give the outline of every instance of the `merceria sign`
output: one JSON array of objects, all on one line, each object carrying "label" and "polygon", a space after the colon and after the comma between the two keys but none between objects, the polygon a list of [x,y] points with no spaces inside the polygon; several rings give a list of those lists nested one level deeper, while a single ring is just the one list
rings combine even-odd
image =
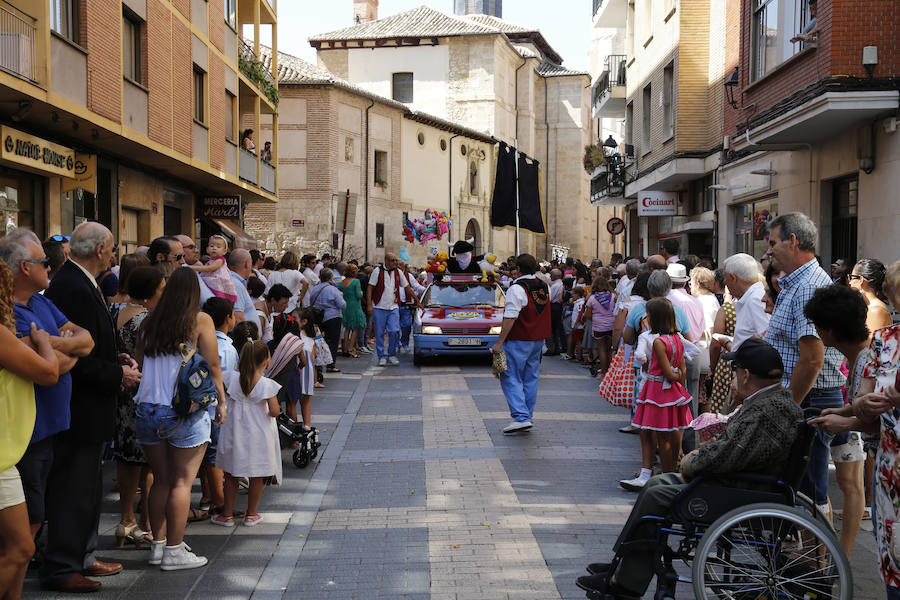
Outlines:
[{"label": "merceria sign", "polygon": [[214,197],[208,196],[202,198],[201,211],[201,216],[209,218],[221,218],[239,220],[241,217],[241,203],[240,196],[218,196]]},{"label": "merceria sign", "polygon": [[0,156],[4,160],[47,173],[73,178],[75,165],[75,154],[73,150],[64,146],[47,141],[3,125],[0,129],[0,137],[2,141],[0,148]]},{"label": "merceria sign", "polygon": [[678,207],[678,192],[671,192],[647,190],[643,191],[638,194],[638,216],[672,216],[677,215]]}]

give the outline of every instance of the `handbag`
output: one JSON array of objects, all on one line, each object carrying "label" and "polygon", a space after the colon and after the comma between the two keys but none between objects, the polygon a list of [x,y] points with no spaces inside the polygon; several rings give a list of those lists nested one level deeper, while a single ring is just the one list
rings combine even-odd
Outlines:
[{"label": "handbag", "polygon": [[314,339],[314,345],[316,352],[315,366],[326,366],[331,364],[334,362],[328,342],[320,335]]},{"label": "handbag", "polygon": [[711,374],[710,346],[711,338],[709,331],[705,331],[702,339],[695,344],[700,350],[700,352],[696,359],[698,361],[700,374]]},{"label": "handbag", "polygon": [[315,326],[320,327],[323,321],[324,315],[324,309],[319,308],[315,307],[315,303],[323,291],[324,291],[325,287],[323,286],[310,301],[310,304],[308,308],[312,317],[312,320]]},{"label": "handbag", "polygon": [[633,405],[635,381],[633,362],[633,352],[630,345],[622,343],[613,358],[605,376],[599,386],[599,394],[613,406],[629,408]]},{"label": "handbag", "polygon": [[196,340],[194,345],[180,344],[179,349],[182,357],[182,361],[176,379],[171,406],[176,414],[180,417],[184,417],[195,411],[206,409],[213,403],[218,401],[218,392],[212,378],[209,366],[205,358],[196,351]]},{"label": "handbag", "polygon": [[30,442],[34,428],[36,412],[34,396],[34,384],[6,369],[2,369],[0,373],[0,472],[4,471],[17,464],[25,452]]}]

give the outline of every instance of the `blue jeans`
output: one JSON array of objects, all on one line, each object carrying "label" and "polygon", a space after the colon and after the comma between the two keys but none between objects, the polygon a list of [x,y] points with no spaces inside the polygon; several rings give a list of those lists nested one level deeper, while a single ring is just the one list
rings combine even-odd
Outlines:
[{"label": "blue jeans", "polygon": [[412,312],[414,309],[408,306],[401,306],[399,310],[400,342],[400,346],[405,348],[409,346],[412,327]]},{"label": "blue jeans", "polygon": [[[378,358],[383,359],[396,355],[400,337],[399,309],[389,310],[374,308],[373,312],[375,339],[376,350]],[[384,338],[386,331],[388,335],[388,350],[384,349]]]},{"label": "blue jeans", "polygon": [[171,406],[145,403],[139,403],[136,408],[135,430],[137,442],[143,446],[157,445],[164,442],[174,447],[181,448],[193,448],[209,442],[211,435],[211,423],[209,410],[197,410],[182,418],[177,416]]},{"label": "blue jeans", "polygon": [[539,379],[543,340],[532,341],[508,340],[503,343],[503,350],[506,354],[508,368],[500,377],[501,387],[509,406],[511,417],[517,422],[533,421],[533,409],[536,403]]},{"label": "blue jeans", "polygon": [[[819,505],[826,504],[828,499],[828,491],[829,473],[828,469],[831,443],[835,436],[829,433],[823,428],[817,428],[809,464],[800,485],[800,491],[813,499],[815,503]],[[839,387],[829,389],[811,390],[801,404],[801,408],[840,408],[843,404],[843,395]]]},{"label": "blue jeans", "polygon": [[886,587],[887,596],[887,600],[900,600],[900,588],[888,585]]}]

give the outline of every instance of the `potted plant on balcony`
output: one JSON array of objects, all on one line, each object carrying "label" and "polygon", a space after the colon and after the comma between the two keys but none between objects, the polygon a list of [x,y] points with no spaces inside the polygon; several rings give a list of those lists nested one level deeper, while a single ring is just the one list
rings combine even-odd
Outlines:
[{"label": "potted plant on balcony", "polygon": [[599,144],[594,143],[584,147],[583,166],[585,170],[590,176],[597,168],[606,164],[607,158],[603,147]]}]

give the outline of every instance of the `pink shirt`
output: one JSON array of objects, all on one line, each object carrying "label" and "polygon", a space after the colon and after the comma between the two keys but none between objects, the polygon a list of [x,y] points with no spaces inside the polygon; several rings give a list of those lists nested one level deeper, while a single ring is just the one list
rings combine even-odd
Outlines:
[{"label": "pink shirt", "polygon": [[605,332],[612,331],[615,318],[615,300],[614,295],[610,292],[601,292],[600,294],[605,297],[606,307],[598,300],[595,293],[592,293],[587,302],[587,306],[591,308],[592,331],[597,332]]},{"label": "pink shirt", "polygon": [[698,341],[702,336],[705,329],[705,318],[702,303],[696,298],[690,295],[682,288],[678,289],[673,289],[667,296],[674,306],[680,307],[686,313],[690,327],[690,333],[691,341]]}]

